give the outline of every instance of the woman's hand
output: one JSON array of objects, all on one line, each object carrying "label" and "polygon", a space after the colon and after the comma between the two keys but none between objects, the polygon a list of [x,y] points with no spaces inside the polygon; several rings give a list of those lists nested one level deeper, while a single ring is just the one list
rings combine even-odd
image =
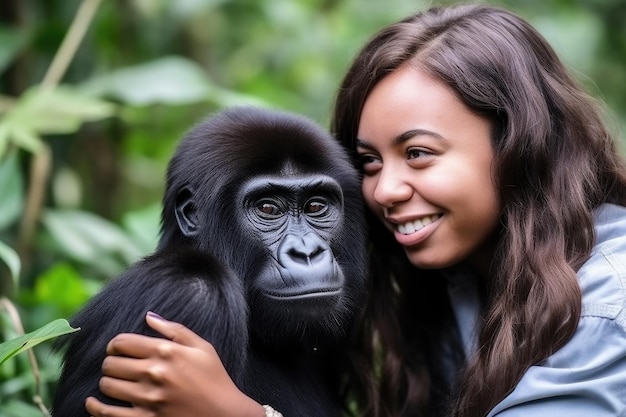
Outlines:
[{"label": "woman's hand", "polygon": [[121,334],[112,339],[107,347],[107,356],[102,365],[103,376],[100,381],[100,389],[105,395],[133,404],[133,408],[107,405],[92,397],[86,399],[86,410],[94,417],[157,417],[201,416],[214,417],[263,417],[265,413],[263,407],[242,393],[229,377],[212,345],[181,324],[168,321],[153,313],[147,313],[146,320],[149,326],[170,340],[134,334]]}]

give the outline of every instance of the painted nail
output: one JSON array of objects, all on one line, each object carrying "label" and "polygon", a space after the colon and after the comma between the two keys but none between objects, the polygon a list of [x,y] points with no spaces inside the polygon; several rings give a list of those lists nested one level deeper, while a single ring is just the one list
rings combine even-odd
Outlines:
[{"label": "painted nail", "polygon": [[148,310],[147,315],[148,316],[161,320],[166,320],[163,317],[156,313]]}]

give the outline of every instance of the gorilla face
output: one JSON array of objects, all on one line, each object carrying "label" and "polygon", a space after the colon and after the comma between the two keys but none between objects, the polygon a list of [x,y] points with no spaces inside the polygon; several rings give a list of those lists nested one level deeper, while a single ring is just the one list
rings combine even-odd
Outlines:
[{"label": "gorilla face", "polygon": [[256,236],[267,251],[267,262],[262,273],[257,277],[253,286],[265,297],[279,302],[296,301],[314,298],[335,298],[341,294],[344,280],[343,273],[337,264],[329,243],[337,232],[343,216],[343,198],[341,190],[337,182],[330,177],[309,175],[289,178],[271,177],[254,178],[246,183],[242,191],[242,207],[252,236]]},{"label": "gorilla face", "polygon": [[[164,207],[164,237],[161,245],[186,244],[201,250],[217,254],[243,280],[248,298],[250,330],[275,344],[285,341],[311,341],[331,334],[333,339],[344,333],[363,288],[365,243],[358,176],[337,144],[328,134],[306,119],[291,114],[266,112],[258,109],[228,111],[194,128],[181,143],[171,163]],[[171,212],[175,212],[175,223],[165,217]],[[167,225],[172,223],[178,226],[168,231]],[[175,198],[172,209],[168,204]]]}]

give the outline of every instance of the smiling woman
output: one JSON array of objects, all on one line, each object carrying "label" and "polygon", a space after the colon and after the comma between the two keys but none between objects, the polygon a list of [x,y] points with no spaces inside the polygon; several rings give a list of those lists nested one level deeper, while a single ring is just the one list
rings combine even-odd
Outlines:
[{"label": "smiling woman", "polygon": [[518,16],[496,7],[470,5],[429,9],[382,29],[360,50],[339,89],[332,130],[352,153],[363,174],[362,191],[371,213],[372,291],[360,337],[371,366],[355,367],[354,380],[363,416],[552,416],[617,416],[626,409],[623,388],[626,384],[626,269],[626,166],[593,101],[574,82],[550,46],[535,29]]},{"label": "smiling woman", "polygon": [[492,256],[491,237],[499,220],[500,206],[492,171],[493,152],[490,120],[471,111],[446,84],[409,65],[405,65],[386,77],[374,87],[363,107],[358,133],[357,151],[363,160],[363,193],[370,210],[379,217],[403,247],[411,262],[419,268],[446,268],[467,259],[478,270],[485,271],[490,267],[481,262]]}]

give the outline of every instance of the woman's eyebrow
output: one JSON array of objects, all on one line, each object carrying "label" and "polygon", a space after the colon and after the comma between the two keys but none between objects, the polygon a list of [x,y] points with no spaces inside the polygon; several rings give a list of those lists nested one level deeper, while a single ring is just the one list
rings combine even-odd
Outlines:
[{"label": "woman's eyebrow", "polygon": [[[433,131],[426,129],[411,129],[400,134],[392,139],[392,145],[396,146],[401,144],[409,140],[414,137],[419,136],[428,136],[432,137],[436,139],[443,139],[443,136]],[[373,149],[373,146],[366,141],[358,138],[356,140],[356,146],[361,147],[367,149]]]},{"label": "woman's eyebrow", "polygon": [[374,148],[372,145],[370,145],[367,141],[360,139],[357,138],[356,141],[356,147],[359,148],[359,147],[361,148],[370,149],[370,150]]},{"label": "woman's eyebrow", "polygon": [[406,131],[395,137],[392,141],[393,145],[399,145],[414,137],[419,136],[428,136],[432,137],[436,139],[443,139],[443,136],[433,131],[426,129],[412,129],[407,131]]}]

